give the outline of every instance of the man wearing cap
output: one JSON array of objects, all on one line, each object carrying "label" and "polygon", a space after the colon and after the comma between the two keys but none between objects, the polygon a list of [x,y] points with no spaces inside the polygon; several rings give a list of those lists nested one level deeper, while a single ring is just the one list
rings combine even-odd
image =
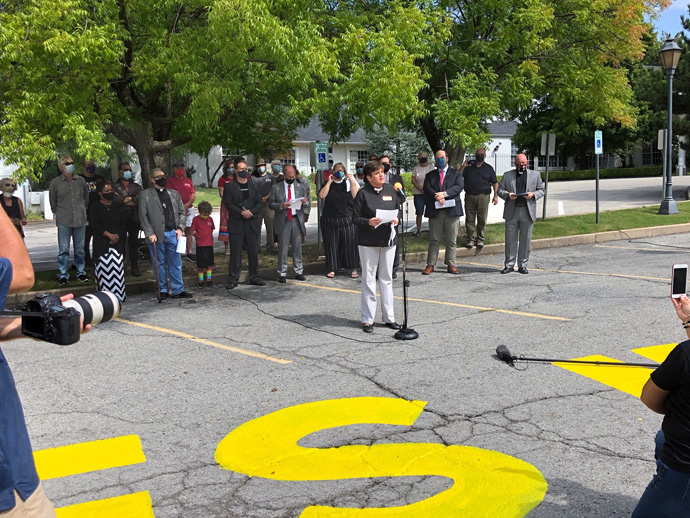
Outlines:
[{"label": "man wearing cap", "polygon": [[[486,152],[485,148],[480,148],[476,150],[474,162],[468,156],[460,169],[463,173],[465,193],[465,207],[467,250],[476,245],[475,255],[479,255],[484,247],[484,232],[488,215],[490,200],[495,206],[498,202],[498,181],[493,167],[485,162]],[[491,201],[491,191],[493,187],[493,198]]]},{"label": "man wearing cap", "polygon": [[177,191],[182,199],[186,213],[185,229],[187,258],[192,262],[196,262],[196,256],[192,253],[193,237],[191,226],[194,216],[194,210],[193,206],[196,198],[195,192],[192,180],[186,174],[185,163],[181,160],[177,160],[173,165],[173,176],[168,179],[167,184],[167,188]]},{"label": "man wearing cap", "polygon": [[85,256],[84,252],[85,230],[87,218],[86,209],[89,196],[89,189],[83,177],[74,175],[75,169],[74,161],[68,156],[63,156],[58,162],[58,167],[61,175],[51,181],[49,188],[49,200],[58,231],[58,243],[59,247],[58,264],[59,270],[58,281],[61,286],[67,284],[69,277],[68,269],[70,256],[69,250],[71,239],[74,252],[74,260],[77,271],[77,279],[84,283],[89,280],[84,270],[85,266]]},{"label": "man wearing cap", "polygon": [[[259,159],[254,174],[253,181],[256,185],[263,202],[264,206],[261,212],[258,216],[260,230],[265,224],[266,232],[266,250],[270,250],[276,251],[274,236],[274,225],[275,213],[268,205],[272,187],[277,181],[275,175],[281,173],[280,160],[274,160],[271,164],[271,174],[267,173],[265,160]],[[259,234],[259,252],[261,249],[260,242],[261,240]]]},{"label": "man wearing cap", "polygon": [[414,236],[419,237],[421,233],[421,228],[425,205],[425,197],[423,187],[426,174],[433,170],[434,166],[428,161],[428,154],[425,150],[418,153],[418,164],[413,169],[412,175],[411,177],[414,188],[414,193],[413,193],[416,218],[416,230]]}]

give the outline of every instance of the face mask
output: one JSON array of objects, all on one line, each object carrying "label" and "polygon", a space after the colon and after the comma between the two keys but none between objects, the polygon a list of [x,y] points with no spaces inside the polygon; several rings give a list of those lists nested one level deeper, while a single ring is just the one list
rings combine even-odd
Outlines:
[{"label": "face mask", "polygon": [[276,164],[277,165],[273,165],[272,168],[273,173],[280,173],[281,169],[281,166]]},{"label": "face mask", "polygon": [[75,168],[74,164],[70,164],[70,165],[65,166],[65,172],[69,174],[73,174],[75,170]]},{"label": "face mask", "polygon": [[357,175],[362,175],[363,173],[363,168],[361,167],[359,168],[357,168],[356,171]]},{"label": "face mask", "polygon": [[205,220],[208,219],[209,215],[201,214],[201,218]]},{"label": "face mask", "polygon": [[388,173],[391,167],[389,163],[384,163],[383,165],[384,173]]},{"label": "face mask", "polygon": [[477,153],[475,155],[476,162],[482,163],[483,162],[485,158],[485,154]]},{"label": "face mask", "polygon": [[342,171],[338,170],[339,171],[335,171],[333,174],[334,177],[339,180],[343,179],[344,174],[343,173]]},{"label": "face mask", "polygon": [[229,176],[233,175],[234,173],[234,167],[231,167],[226,170],[226,175]]},{"label": "face mask", "polygon": [[165,177],[160,179],[155,182],[157,186],[162,187],[160,188],[165,188],[167,184],[167,177],[166,179]]},{"label": "face mask", "polygon": [[13,194],[12,192],[3,192],[3,196],[8,197],[6,198],[10,198],[14,195]]},{"label": "face mask", "polygon": [[289,185],[290,185],[294,183],[294,178],[291,179],[285,178],[284,177],[284,181]]},{"label": "face mask", "polygon": [[428,159],[423,157],[421,158],[419,158],[419,163],[422,164],[426,164],[428,163]]},{"label": "face mask", "polygon": [[437,158],[435,162],[436,167],[439,168],[444,168],[446,164],[446,159],[444,158]]},{"label": "face mask", "polygon": [[526,167],[522,165],[518,165],[520,166],[517,166],[517,170],[519,173],[523,173],[526,169]]},{"label": "face mask", "polygon": [[178,179],[182,179],[185,175],[185,169],[183,168],[177,168],[179,169],[175,169],[174,173],[175,175]]},{"label": "face mask", "polygon": [[114,199],[114,194],[116,193],[110,192],[106,193],[102,193],[102,198],[106,200],[111,201]]},{"label": "face mask", "polygon": [[259,174],[263,174],[267,171],[266,170],[265,166],[260,166],[258,169]]},{"label": "face mask", "polygon": [[123,173],[123,178],[126,180],[131,180],[132,178],[132,171],[130,170],[125,170]]},{"label": "face mask", "polygon": [[238,176],[242,178],[248,178],[249,174],[249,171],[247,170],[238,170],[237,173]]},{"label": "face mask", "polygon": [[86,167],[86,172],[90,174],[91,174],[95,173],[96,169],[95,165],[90,166]]}]

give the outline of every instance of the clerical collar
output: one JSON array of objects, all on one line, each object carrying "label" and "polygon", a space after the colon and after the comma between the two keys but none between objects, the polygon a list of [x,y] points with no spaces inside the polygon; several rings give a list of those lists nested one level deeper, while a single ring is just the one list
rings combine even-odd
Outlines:
[{"label": "clerical collar", "polygon": [[377,194],[381,192],[383,188],[384,187],[379,187],[381,188],[373,188]]}]

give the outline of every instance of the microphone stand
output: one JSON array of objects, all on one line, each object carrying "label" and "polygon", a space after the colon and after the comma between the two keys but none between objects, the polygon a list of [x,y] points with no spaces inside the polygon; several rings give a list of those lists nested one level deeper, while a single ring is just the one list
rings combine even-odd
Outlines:
[{"label": "microphone stand", "polygon": [[[402,272],[403,286],[404,312],[404,319],[401,329],[394,334],[394,338],[401,340],[413,340],[418,338],[419,334],[413,329],[407,327],[408,321],[408,305],[407,290],[410,284],[406,277],[406,256],[405,233],[405,217],[403,217],[401,237]],[[409,224],[409,207],[405,200],[405,207],[404,216],[407,215],[407,221]]]}]

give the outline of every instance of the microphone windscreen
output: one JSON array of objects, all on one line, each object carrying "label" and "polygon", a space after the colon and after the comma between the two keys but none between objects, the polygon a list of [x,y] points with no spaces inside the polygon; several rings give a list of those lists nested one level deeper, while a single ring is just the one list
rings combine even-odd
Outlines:
[{"label": "microphone windscreen", "polygon": [[396,182],[394,185],[394,187],[396,191],[400,190],[404,190],[403,187],[403,186],[400,182]]},{"label": "microphone windscreen", "polygon": [[502,344],[497,347],[496,352],[498,359],[511,365],[513,365],[513,359],[508,348]]}]

